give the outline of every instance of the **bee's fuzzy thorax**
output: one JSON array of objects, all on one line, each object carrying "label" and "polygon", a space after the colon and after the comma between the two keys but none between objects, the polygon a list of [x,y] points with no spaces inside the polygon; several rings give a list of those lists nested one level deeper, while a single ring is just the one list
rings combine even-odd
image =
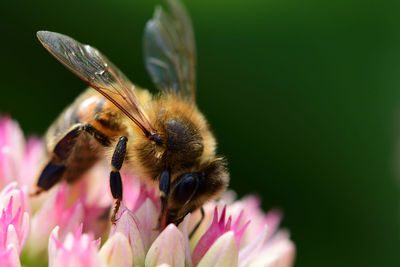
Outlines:
[{"label": "bee's fuzzy thorax", "polygon": [[173,167],[176,174],[180,173],[191,168],[197,168],[204,163],[207,162],[215,156],[216,143],[215,139],[210,130],[206,120],[195,104],[173,93],[165,94],[149,99],[148,91],[143,90],[138,96],[143,99],[142,103],[147,103],[144,107],[145,111],[153,125],[154,129],[159,133],[162,141],[161,145],[156,144],[143,135],[141,131],[132,125],[133,132],[131,133],[132,137],[128,144],[127,165],[130,165],[140,173],[139,176],[150,176],[153,180],[157,178],[163,168]]}]

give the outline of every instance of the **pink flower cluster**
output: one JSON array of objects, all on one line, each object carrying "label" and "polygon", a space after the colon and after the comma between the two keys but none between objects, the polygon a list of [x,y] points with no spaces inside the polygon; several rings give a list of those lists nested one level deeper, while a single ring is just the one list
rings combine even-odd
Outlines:
[{"label": "pink flower cluster", "polygon": [[52,267],[59,266],[73,267],[112,266],[277,266],[285,267],[294,265],[295,247],[286,230],[279,230],[280,212],[273,210],[265,214],[260,208],[259,200],[254,195],[240,200],[235,200],[234,192],[227,192],[217,201],[211,201],[204,206],[205,216],[198,229],[193,231],[201,216],[199,211],[187,215],[178,226],[170,224],[162,231],[157,230],[158,218],[160,207],[157,190],[141,183],[129,174],[123,174],[125,199],[117,215],[119,220],[112,226],[109,219],[113,202],[108,188],[107,165],[100,163],[77,182],[71,185],[61,183],[53,189],[35,198],[28,197],[31,191],[44,160],[44,145],[39,139],[31,138],[26,142],[16,122],[0,116],[0,266],[9,266],[34,265],[38,262]]}]

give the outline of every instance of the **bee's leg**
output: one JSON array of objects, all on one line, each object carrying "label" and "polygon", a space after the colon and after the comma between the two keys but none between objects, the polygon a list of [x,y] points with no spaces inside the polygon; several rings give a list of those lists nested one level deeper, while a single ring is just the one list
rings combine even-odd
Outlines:
[{"label": "bee's leg", "polygon": [[32,196],[36,196],[40,194],[44,191],[48,190],[59,181],[64,173],[66,166],[62,164],[57,164],[50,161],[44,168],[41,174],[37,183],[37,185],[38,189],[30,195]]},{"label": "bee's leg", "polygon": [[201,217],[199,221],[196,225],[192,231],[189,235],[189,240],[192,237],[199,227],[203,221],[205,216],[205,213],[203,207],[200,208],[201,213]]},{"label": "bee's leg", "polygon": [[161,203],[161,211],[159,219],[159,228],[162,229],[166,227],[167,215],[166,209],[169,191],[170,189],[170,171],[171,170],[167,169],[162,172],[162,173],[160,177],[159,184],[160,195]]},{"label": "bee's leg", "polygon": [[89,124],[80,124],[75,127],[68,132],[56,145],[51,155],[50,160],[43,170],[38,180],[37,184],[38,190],[31,195],[39,195],[43,191],[49,190],[53,186],[60,180],[64,173],[66,169],[66,165],[65,164],[72,151],[75,144],[78,138],[82,132],[86,132],[95,138],[98,142],[104,146],[110,145],[109,138]]},{"label": "bee's leg", "polygon": [[122,166],[123,162],[125,158],[127,141],[128,141],[127,137],[121,136],[114,150],[111,162],[110,183],[110,187],[113,198],[117,200],[112,214],[111,220],[113,224],[117,221],[116,215],[119,209],[122,200],[123,194],[123,189],[121,177],[120,172],[119,172]]}]

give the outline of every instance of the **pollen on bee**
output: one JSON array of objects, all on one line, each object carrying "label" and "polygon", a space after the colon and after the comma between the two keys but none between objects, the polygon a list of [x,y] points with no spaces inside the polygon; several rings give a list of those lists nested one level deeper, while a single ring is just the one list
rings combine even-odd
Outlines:
[{"label": "pollen on bee", "polygon": [[162,152],[156,152],[155,156],[158,160],[159,159],[162,157]]},{"label": "pollen on bee", "polygon": [[115,172],[119,172],[119,170],[118,170],[112,165],[110,165],[110,167],[111,171]]}]

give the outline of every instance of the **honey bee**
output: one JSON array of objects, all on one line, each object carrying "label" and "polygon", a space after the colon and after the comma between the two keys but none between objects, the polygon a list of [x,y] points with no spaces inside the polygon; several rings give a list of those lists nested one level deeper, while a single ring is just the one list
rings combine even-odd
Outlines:
[{"label": "honey bee", "polygon": [[161,229],[170,223],[179,224],[188,213],[200,209],[205,202],[218,196],[227,188],[229,177],[224,158],[216,155],[216,141],[205,118],[196,105],[195,101],[196,77],[196,51],[191,20],[182,4],[176,0],[167,0],[168,13],[160,7],[156,8],[153,18],[146,23],[144,37],[144,55],[146,67],[156,87],[161,91],[156,96],[130,82],[123,73],[95,48],[81,43],[65,35],[46,31],[37,31],[37,37],[45,48],[68,69],[91,87],[81,94],[58,118],[48,130],[45,137],[48,159],[38,179],[37,186],[37,193],[47,190],[61,180],[72,182],[78,179],[98,161],[105,158],[111,162],[110,189],[116,204],[110,221],[114,222],[123,197],[122,183],[120,171],[122,167],[143,181],[158,184],[160,193],[161,207],[159,222]]}]

